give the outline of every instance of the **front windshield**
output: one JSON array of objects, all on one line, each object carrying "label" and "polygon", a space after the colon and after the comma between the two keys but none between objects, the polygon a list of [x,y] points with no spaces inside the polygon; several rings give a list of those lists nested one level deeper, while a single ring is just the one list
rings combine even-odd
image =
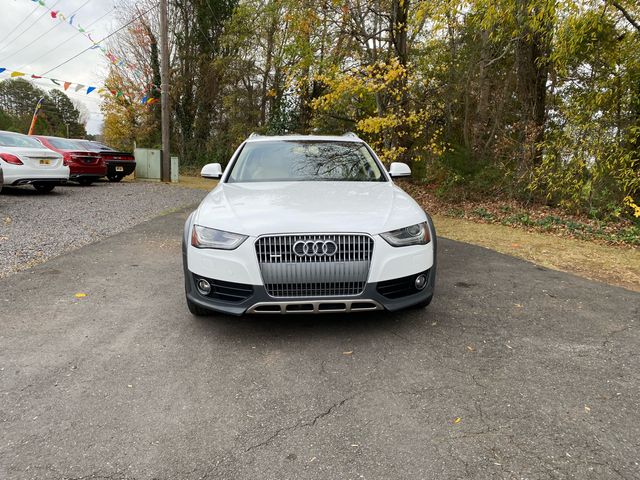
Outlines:
[{"label": "front windshield", "polygon": [[317,181],[387,181],[376,161],[366,146],[360,142],[312,141],[275,140],[265,141],[249,142],[244,146],[232,168],[227,181],[231,183],[238,182]]},{"label": "front windshield", "polygon": [[36,140],[25,135],[5,132],[0,132],[0,146],[13,147],[44,148],[42,144]]}]

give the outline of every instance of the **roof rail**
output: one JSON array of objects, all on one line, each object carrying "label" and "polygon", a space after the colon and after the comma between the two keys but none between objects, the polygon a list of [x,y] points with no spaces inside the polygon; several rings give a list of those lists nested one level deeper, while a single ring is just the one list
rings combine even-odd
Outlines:
[{"label": "roof rail", "polygon": [[255,132],[252,132],[249,136],[248,138],[253,138],[263,136]]},{"label": "roof rail", "polygon": [[347,132],[342,135],[344,137],[348,137],[357,138],[359,139],[358,135],[352,132]]}]

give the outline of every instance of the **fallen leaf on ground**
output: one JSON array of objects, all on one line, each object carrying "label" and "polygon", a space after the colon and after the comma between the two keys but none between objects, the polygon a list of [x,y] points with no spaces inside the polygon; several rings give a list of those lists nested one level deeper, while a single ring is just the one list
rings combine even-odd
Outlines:
[{"label": "fallen leaf on ground", "polygon": [[80,292],[73,295],[77,298],[82,298],[87,296],[87,294],[86,293],[82,293]]},{"label": "fallen leaf on ground", "polygon": [[584,407],[585,412],[588,413],[591,411],[590,406],[589,408],[586,404]]},{"label": "fallen leaf on ground", "polygon": [[466,348],[470,351],[472,352],[476,350],[475,349],[473,346],[469,345],[468,344]]},{"label": "fallen leaf on ground", "polygon": [[344,354],[342,355],[352,355],[353,353],[353,351],[347,351],[342,353]]},{"label": "fallen leaf on ground", "polygon": [[462,419],[460,417],[456,417],[453,421],[454,424],[458,424],[460,423]]}]

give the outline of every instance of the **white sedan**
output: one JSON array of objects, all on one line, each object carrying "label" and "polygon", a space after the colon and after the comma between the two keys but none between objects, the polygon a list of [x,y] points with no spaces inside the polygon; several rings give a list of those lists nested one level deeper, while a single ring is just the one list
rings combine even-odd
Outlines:
[{"label": "white sedan", "polygon": [[69,167],[64,164],[63,156],[46,148],[38,141],[25,135],[0,130],[0,163],[3,171],[4,181],[4,186],[30,184],[37,190],[44,193],[52,191],[56,185],[66,183],[69,178]]},{"label": "white sedan", "polygon": [[208,164],[202,170],[202,176],[221,180],[186,221],[183,242],[183,260],[187,305],[193,314],[202,315],[215,311],[239,315],[246,313],[315,313],[393,310],[429,304],[433,296],[436,274],[436,236],[432,220],[413,199],[392,182],[392,177],[411,175],[407,164],[392,163],[388,173],[368,145],[353,134],[342,136],[292,136],[268,137],[253,135],[237,149],[224,172],[219,164]]}]

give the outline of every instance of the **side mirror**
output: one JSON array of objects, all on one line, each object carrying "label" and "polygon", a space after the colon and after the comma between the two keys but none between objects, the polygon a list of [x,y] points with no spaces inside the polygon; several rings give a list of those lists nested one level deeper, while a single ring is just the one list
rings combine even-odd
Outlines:
[{"label": "side mirror", "polygon": [[211,163],[204,166],[201,171],[201,176],[205,178],[218,179],[222,177],[222,166],[218,163]]},{"label": "side mirror", "polygon": [[399,162],[393,162],[390,166],[389,173],[392,178],[402,177],[406,177],[411,175],[411,169],[407,164]]}]

